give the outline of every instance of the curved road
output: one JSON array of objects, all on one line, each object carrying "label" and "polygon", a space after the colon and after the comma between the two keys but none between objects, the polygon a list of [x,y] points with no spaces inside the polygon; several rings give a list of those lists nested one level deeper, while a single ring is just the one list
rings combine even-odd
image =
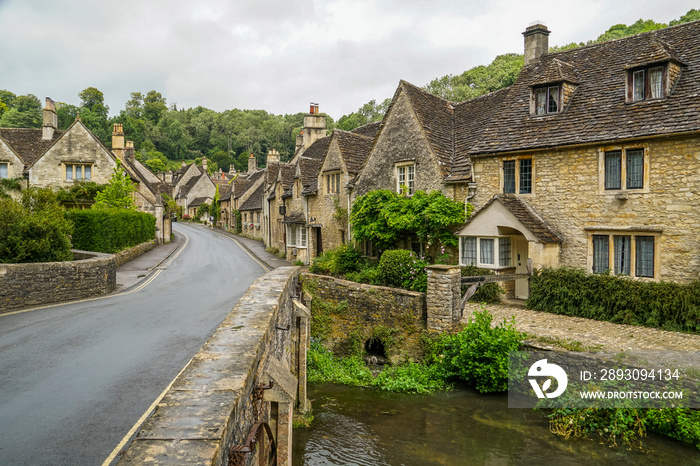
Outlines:
[{"label": "curved road", "polygon": [[201,227],[184,224],[174,224],[176,230],[187,237],[186,245],[165,262],[163,270],[145,286],[97,299],[63,304],[0,317],[0,465],[101,465],[109,455],[201,347],[253,281],[266,272],[230,238]]}]

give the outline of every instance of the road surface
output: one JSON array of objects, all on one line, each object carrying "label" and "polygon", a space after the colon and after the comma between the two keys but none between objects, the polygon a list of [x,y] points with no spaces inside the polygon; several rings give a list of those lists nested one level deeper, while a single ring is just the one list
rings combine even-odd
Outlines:
[{"label": "road surface", "polygon": [[265,273],[264,269],[230,238],[199,226],[178,223],[174,228],[186,236],[186,244],[163,264],[157,275],[130,290],[98,299],[86,300],[0,316],[0,465],[101,465],[105,461],[154,402],[201,347],[253,281]]}]

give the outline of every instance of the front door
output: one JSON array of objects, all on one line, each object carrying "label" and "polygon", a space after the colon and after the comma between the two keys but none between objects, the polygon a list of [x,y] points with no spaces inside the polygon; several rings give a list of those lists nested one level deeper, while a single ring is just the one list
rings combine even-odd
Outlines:
[{"label": "front door", "polygon": [[[515,262],[516,268],[515,272],[518,274],[527,274],[528,254],[528,240],[524,237],[520,236],[515,238]],[[528,281],[527,279],[519,279],[515,281],[515,298],[520,299],[527,299],[529,294]]]},{"label": "front door", "polygon": [[320,256],[323,252],[322,239],[322,230],[319,226],[317,229],[316,227],[316,256]]}]

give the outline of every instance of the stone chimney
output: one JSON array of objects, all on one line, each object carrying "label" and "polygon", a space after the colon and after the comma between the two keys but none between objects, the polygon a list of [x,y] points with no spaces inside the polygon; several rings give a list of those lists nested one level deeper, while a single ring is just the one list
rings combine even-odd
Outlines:
[{"label": "stone chimney", "polygon": [[114,124],[113,128],[112,139],[112,150],[119,160],[123,161],[124,159],[125,140],[123,130],[122,124]]},{"label": "stone chimney", "polygon": [[202,168],[205,175],[208,175],[207,162],[208,164],[206,157],[203,157],[202,162]]},{"label": "stone chimney", "polygon": [[170,170],[164,173],[164,181],[167,183],[172,184],[173,178],[173,172]]},{"label": "stone chimney", "polygon": [[126,141],[125,146],[124,153],[125,157],[129,157],[133,158],[135,155],[135,150],[133,141]]},{"label": "stone chimney", "polygon": [[232,176],[236,174],[236,169],[234,164],[230,164],[229,173],[229,175],[233,175]]},{"label": "stone chimney", "polygon": [[527,66],[537,61],[539,58],[548,53],[548,37],[550,32],[544,24],[538,21],[526,27],[526,31],[522,33],[524,37],[524,65]]},{"label": "stone chimney", "polygon": [[57,114],[55,109],[55,105],[54,101],[50,98],[46,96],[46,103],[43,109],[43,114],[42,137],[43,140],[49,140],[53,138],[54,133],[57,129]]},{"label": "stone chimney", "polygon": [[320,114],[318,103],[311,102],[310,105],[310,113],[304,117],[304,126],[302,134],[302,140],[303,150],[305,150],[313,144],[317,140],[326,136],[326,117]]},{"label": "stone chimney", "polygon": [[253,153],[251,153],[249,158],[248,159],[248,173],[250,174],[256,171],[257,169],[257,160]]},{"label": "stone chimney", "polygon": [[187,165],[185,161],[182,161],[181,164],[181,168],[185,168]]},{"label": "stone chimney", "polygon": [[279,163],[280,161],[280,156],[279,152],[275,149],[271,149],[268,153],[267,158],[266,165],[268,165],[271,163]]}]

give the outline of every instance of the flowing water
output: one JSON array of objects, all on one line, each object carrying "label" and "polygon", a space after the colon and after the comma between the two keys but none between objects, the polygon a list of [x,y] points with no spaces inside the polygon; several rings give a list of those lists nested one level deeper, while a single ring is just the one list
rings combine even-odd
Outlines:
[{"label": "flowing water", "polygon": [[457,465],[673,465],[700,465],[700,450],[659,436],[650,436],[644,439],[644,451],[611,448],[592,440],[563,440],[550,433],[545,414],[531,410],[507,408],[507,395],[483,395],[464,389],[429,395],[405,395],[364,388],[321,384],[309,386],[309,398],[313,400],[314,420],[311,427],[294,429],[293,466],[347,465],[390,466]]}]

